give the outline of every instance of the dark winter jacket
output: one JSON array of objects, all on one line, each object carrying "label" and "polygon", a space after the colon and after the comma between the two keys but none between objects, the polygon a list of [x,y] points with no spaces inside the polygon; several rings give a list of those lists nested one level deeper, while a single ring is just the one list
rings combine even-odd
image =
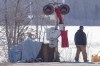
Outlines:
[{"label": "dark winter jacket", "polygon": [[76,45],[86,45],[87,44],[87,40],[86,35],[83,31],[84,30],[78,30],[75,34],[74,38],[75,44]]}]

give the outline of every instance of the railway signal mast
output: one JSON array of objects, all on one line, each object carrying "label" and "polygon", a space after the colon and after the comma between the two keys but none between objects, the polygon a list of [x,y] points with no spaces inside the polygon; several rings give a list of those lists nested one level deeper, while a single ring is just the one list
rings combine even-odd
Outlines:
[{"label": "railway signal mast", "polygon": [[[50,28],[47,32],[47,41],[48,39],[50,43],[49,44],[50,47],[57,47],[56,51],[58,51],[58,47],[56,46],[58,46],[58,37],[61,36],[62,38],[62,47],[67,47],[70,45],[68,44],[67,31],[66,32],[63,19],[63,15],[65,15],[69,13],[70,9],[68,5],[66,4],[61,3],[57,3],[57,0],[54,1],[56,2],[52,3],[49,3],[43,7],[43,11],[45,15],[50,15],[54,14],[54,15],[56,19],[56,23],[55,28]],[[56,56],[57,58],[57,54],[56,52]],[[59,27],[59,28],[58,29],[58,27]]]}]

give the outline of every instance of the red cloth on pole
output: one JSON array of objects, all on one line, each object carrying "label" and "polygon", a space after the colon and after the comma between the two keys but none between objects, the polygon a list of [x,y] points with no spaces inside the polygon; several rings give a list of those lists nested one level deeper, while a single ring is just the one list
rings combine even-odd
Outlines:
[{"label": "red cloth on pole", "polygon": [[69,47],[68,36],[68,31],[61,31],[62,44],[62,47]]},{"label": "red cloth on pole", "polygon": [[62,16],[58,8],[56,6],[55,8],[55,12],[58,18],[59,18],[59,22],[62,22]]}]

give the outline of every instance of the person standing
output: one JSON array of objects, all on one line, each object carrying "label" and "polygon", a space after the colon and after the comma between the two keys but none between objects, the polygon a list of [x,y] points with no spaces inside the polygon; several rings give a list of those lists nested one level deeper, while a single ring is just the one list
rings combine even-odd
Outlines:
[{"label": "person standing", "polygon": [[77,32],[75,34],[74,38],[75,44],[77,49],[75,59],[76,62],[79,62],[79,57],[81,51],[82,53],[84,62],[88,62],[87,57],[86,49],[87,41],[86,35],[84,31],[83,32],[84,27],[82,25],[81,27],[80,25],[79,30],[77,30]]}]

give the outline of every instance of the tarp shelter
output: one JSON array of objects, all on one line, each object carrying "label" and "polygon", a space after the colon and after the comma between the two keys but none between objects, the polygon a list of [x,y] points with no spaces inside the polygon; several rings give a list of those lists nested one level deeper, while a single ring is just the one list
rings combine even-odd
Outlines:
[{"label": "tarp shelter", "polygon": [[33,41],[31,39],[27,39],[20,44],[18,44],[18,46],[13,47],[10,51],[9,57],[10,56],[9,58],[11,62],[19,62],[17,61],[23,62],[34,61],[38,55],[41,48],[42,44],[41,42]]}]

